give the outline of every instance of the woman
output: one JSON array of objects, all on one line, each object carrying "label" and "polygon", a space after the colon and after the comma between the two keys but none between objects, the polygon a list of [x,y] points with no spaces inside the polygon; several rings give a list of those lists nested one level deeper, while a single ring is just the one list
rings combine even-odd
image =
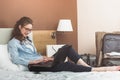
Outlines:
[{"label": "woman", "polygon": [[[116,71],[120,70],[120,66],[106,67],[99,67],[93,68],[84,62],[78,54],[74,50],[71,46],[67,45],[61,48],[61,50],[59,49],[57,53],[52,57],[48,57],[40,55],[37,53],[33,43],[32,42],[29,38],[28,35],[31,33],[33,25],[33,21],[28,17],[23,17],[17,21],[15,25],[11,36],[11,40],[9,41],[8,46],[9,52],[12,58],[13,63],[22,65],[28,67],[30,65],[36,64],[50,62],[48,61],[53,61],[53,63],[52,67],[51,67],[47,69],[42,71],[55,71],[53,72],[60,71],[67,71],[80,72],[99,71]],[[66,57],[68,57],[74,62],[64,62],[64,61]],[[38,69],[38,71],[41,71],[41,69]],[[30,71],[35,71],[33,70],[32,70]]]}]

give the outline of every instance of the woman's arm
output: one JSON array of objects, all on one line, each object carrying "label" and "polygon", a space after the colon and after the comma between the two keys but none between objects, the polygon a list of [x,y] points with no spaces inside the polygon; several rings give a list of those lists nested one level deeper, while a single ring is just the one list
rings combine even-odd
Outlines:
[{"label": "woman's arm", "polygon": [[47,57],[48,56],[43,56],[43,59],[33,60],[28,63],[31,64],[37,64],[43,62],[47,62],[55,60],[53,59],[55,58]]},{"label": "woman's arm", "polygon": [[25,65],[27,66],[29,62],[29,60],[27,60],[19,56],[20,55],[18,51],[18,42],[15,40],[11,41],[8,43],[8,50],[10,54],[12,62],[16,64]]}]

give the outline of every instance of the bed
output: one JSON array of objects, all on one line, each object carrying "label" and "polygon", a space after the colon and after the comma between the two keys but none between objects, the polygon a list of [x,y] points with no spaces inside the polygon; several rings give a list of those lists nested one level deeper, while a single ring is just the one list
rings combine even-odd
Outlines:
[{"label": "bed", "polygon": [[51,72],[41,72],[37,74],[36,74],[32,72],[25,71],[23,72],[24,71],[20,72],[16,72],[10,71],[0,70],[0,76],[1,74],[0,79],[1,80],[120,80],[120,72],[85,72],[79,73],[81,72],[76,73],[72,72],[53,72],[55,73]]},{"label": "bed", "polygon": [[[10,37],[9,37],[12,30],[12,28],[0,28],[0,38],[1,36],[0,41],[0,80],[120,80],[120,73],[119,71],[107,72],[69,72],[65,71],[59,72],[42,72],[36,73],[27,71],[23,71],[20,65],[16,65],[14,64],[10,61],[10,57],[7,51],[7,43]],[[56,44],[56,40],[51,40],[50,42],[48,41],[45,42],[42,46],[38,45],[35,46],[39,47],[37,48],[42,47],[44,53],[45,47],[45,45],[48,44]],[[34,37],[40,33],[38,32],[42,32],[40,31],[38,29],[37,32],[35,30],[32,35],[33,35],[33,38],[36,44],[37,44],[38,40],[34,39],[36,38]],[[40,35],[48,34],[50,37],[51,32],[55,31],[53,30],[54,31],[49,30],[51,31],[46,30],[48,31],[47,32],[42,31],[43,32],[42,33],[45,33]],[[44,40],[48,40],[47,38]],[[41,41],[43,41],[42,39]]]}]

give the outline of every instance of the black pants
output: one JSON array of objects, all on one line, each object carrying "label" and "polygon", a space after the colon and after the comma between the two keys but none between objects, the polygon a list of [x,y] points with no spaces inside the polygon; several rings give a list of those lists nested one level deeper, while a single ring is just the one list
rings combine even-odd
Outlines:
[{"label": "black pants", "polygon": [[[30,68],[29,66],[29,70],[32,71],[38,71],[36,72],[43,71],[53,71],[51,72],[65,71],[80,72],[87,72],[91,71],[91,67],[87,67],[80,65],[78,65],[76,64],[79,59],[81,58],[80,55],[79,56],[77,52],[75,52],[75,50],[71,47],[73,46],[67,45],[64,46],[57,51],[55,55],[53,55],[54,59],[53,66],[51,67],[38,67],[34,68],[36,67],[32,67]],[[70,61],[64,62],[66,58],[67,57],[74,62],[68,62]]]}]

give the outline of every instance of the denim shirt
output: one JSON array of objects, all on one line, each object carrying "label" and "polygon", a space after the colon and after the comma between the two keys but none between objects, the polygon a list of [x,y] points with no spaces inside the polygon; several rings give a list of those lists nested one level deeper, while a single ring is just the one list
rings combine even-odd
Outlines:
[{"label": "denim shirt", "polygon": [[[14,38],[12,39],[8,42],[8,50],[10,54],[12,62],[16,64],[23,65],[24,66],[28,66],[29,62],[32,60],[42,59],[43,57],[37,53],[36,48],[35,49],[34,44],[26,39],[24,42],[20,42],[18,39]],[[27,45],[31,47],[32,48],[27,47]]]}]

